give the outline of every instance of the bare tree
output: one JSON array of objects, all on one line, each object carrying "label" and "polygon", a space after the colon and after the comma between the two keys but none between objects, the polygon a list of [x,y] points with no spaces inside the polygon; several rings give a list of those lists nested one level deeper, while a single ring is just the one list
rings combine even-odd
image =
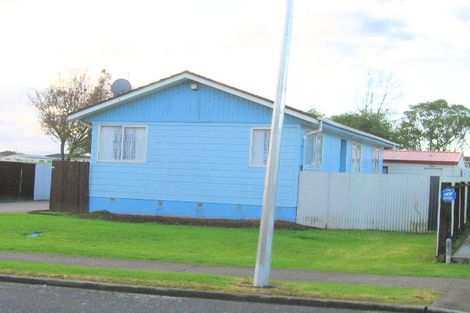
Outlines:
[{"label": "bare tree", "polygon": [[[59,141],[60,145],[61,160],[69,160],[76,156],[86,153],[90,151],[91,133],[88,125],[77,121],[67,121],[67,116],[71,113],[95,103],[100,102],[112,96],[110,89],[111,76],[107,71],[103,69],[99,78],[98,83],[94,86],[90,84],[86,74],[75,75],[66,81],[60,80],[52,84],[44,90],[37,91],[29,95],[30,102],[39,111],[41,125],[45,133],[50,136]],[[68,147],[68,153],[64,152]]]},{"label": "bare tree", "polygon": [[383,138],[390,139],[394,136],[394,123],[391,116],[392,114],[389,108],[390,103],[402,95],[398,93],[399,86],[398,82],[391,73],[388,74],[382,71],[370,70],[368,74],[364,91],[358,92],[356,99],[356,111],[339,114],[329,117],[334,121],[375,135]]},{"label": "bare tree", "polygon": [[391,72],[388,73],[380,70],[369,70],[367,74],[367,80],[364,92],[357,103],[358,111],[361,113],[369,113],[386,114],[390,113],[388,107],[392,101],[396,100],[402,95],[399,91],[400,85]]}]

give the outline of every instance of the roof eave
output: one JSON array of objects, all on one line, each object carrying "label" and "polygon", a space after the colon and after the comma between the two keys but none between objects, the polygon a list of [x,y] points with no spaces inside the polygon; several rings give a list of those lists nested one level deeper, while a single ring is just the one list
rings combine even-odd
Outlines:
[{"label": "roof eave", "polygon": [[356,134],[365,137],[378,141],[384,144],[385,147],[392,148],[398,148],[399,144],[380,137],[349,127],[333,121],[325,118],[317,118],[324,123]]}]

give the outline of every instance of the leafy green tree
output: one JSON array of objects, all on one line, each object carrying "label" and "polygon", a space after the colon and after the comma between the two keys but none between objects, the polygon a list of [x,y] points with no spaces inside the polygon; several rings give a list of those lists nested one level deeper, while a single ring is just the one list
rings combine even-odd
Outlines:
[{"label": "leafy green tree", "polygon": [[[86,74],[82,74],[71,77],[69,80],[58,80],[45,89],[40,91],[36,91],[30,95],[30,102],[38,111],[42,128],[45,133],[57,140],[60,144],[60,152],[62,160],[69,160],[90,151],[91,135],[91,131],[89,126],[78,121],[68,121],[67,117],[69,114],[92,104],[100,102],[112,96],[110,85],[111,81],[111,76],[107,71],[103,69],[96,85],[90,84],[89,79]],[[66,153],[66,147],[69,151]]]},{"label": "leafy green tree", "polygon": [[323,117],[326,116],[314,107],[311,107],[307,112],[317,117]]},{"label": "leafy green tree", "polygon": [[466,142],[466,136],[470,129],[470,110],[462,105],[450,105],[444,100],[440,99],[432,102],[428,102],[410,106],[409,110],[404,112],[404,117],[397,129],[395,140],[405,149],[437,151],[443,151],[459,147],[461,149]]},{"label": "leafy green tree", "polygon": [[336,122],[386,139],[392,140],[391,139],[393,136],[393,124],[389,117],[387,113],[368,111],[361,111],[359,112],[345,113],[338,115],[332,116],[331,119]]}]

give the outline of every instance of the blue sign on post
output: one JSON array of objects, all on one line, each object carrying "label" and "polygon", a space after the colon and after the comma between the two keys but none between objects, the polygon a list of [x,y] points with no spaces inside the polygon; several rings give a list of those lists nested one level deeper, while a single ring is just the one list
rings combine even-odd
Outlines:
[{"label": "blue sign on post", "polygon": [[447,202],[453,202],[456,198],[456,193],[454,189],[452,188],[445,188],[441,193],[441,197],[442,201]]}]

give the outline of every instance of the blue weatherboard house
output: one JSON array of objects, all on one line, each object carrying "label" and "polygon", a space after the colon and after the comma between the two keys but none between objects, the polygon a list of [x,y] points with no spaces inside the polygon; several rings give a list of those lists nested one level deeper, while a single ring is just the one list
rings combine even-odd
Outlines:
[{"label": "blue weatherboard house", "polygon": [[[186,71],[115,97],[71,114],[68,119],[81,120],[92,125],[92,143],[90,177],[90,211],[106,210],[114,213],[182,216],[212,218],[260,218],[273,101],[269,100],[190,72]],[[381,173],[383,162],[383,148],[393,148],[394,143],[287,106],[283,132],[276,215],[277,219],[295,222],[300,171]]]}]

